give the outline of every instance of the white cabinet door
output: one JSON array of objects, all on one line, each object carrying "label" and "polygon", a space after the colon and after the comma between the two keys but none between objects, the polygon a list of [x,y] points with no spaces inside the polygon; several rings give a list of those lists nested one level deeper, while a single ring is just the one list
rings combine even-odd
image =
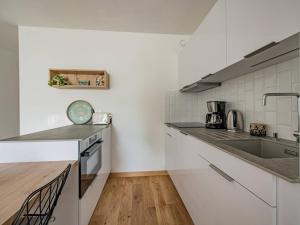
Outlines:
[{"label": "white cabinet door", "polygon": [[66,182],[53,213],[52,218],[49,223],[49,225],[78,225],[79,223],[79,204],[78,199],[79,191],[78,180],[79,176],[78,171],[78,166],[76,166],[71,168],[69,175]]},{"label": "white cabinet door", "polygon": [[270,205],[276,207],[276,176],[273,175],[263,170],[240,159],[200,140],[198,140],[198,149],[200,154],[206,159],[218,167],[225,172],[231,175],[236,181],[249,190],[261,199],[266,202]]},{"label": "white cabinet door", "polygon": [[102,141],[103,139],[102,148],[102,166],[101,173],[105,175],[106,177],[105,182],[111,170],[111,124],[110,126],[102,130]]},{"label": "white cabinet door", "polygon": [[170,175],[172,172],[172,144],[173,140],[172,136],[169,131],[169,128],[166,128],[165,131],[165,159],[166,169]]},{"label": "white cabinet door", "polygon": [[177,157],[177,132],[175,129],[168,127],[166,127],[165,130],[165,147],[166,169],[168,172],[173,182],[176,183],[176,165],[178,165],[178,163],[176,163]]},{"label": "white cabinet door", "polygon": [[230,65],[242,59],[246,55],[274,41],[279,41],[287,37],[300,31],[300,13],[299,15],[300,4],[300,0],[250,0],[227,0],[227,64]]},{"label": "white cabinet door", "polygon": [[183,201],[193,220],[196,225],[256,225],[276,225],[276,208],[271,207],[237,182],[233,180],[229,181],[214,170],[211,166],[213,166],[210,162],[203,158],[199,152],[199,144],[198,140],[190,136],[177,132],[177,160],[176,181],[175,185]]},{"label": "white cabinet door", "polygon": [[178,192],[185,203],[187,205],[189,204],[188,195],[189,193],[186,192],[185,184],[187,177],[192,172],[194,163],[193,155],[191,154],[194,146],[193,147],[193,142],[191,142],[189,136],[184,134],[177,130],[176,137],[176,146],[175,167],[175,181],[174,183]]},{"label": "white cabinet door", "polygon": [[[177,158],[181,160],[180,161],[176,178],[176,182],[175,186],[195,224],[206,224],[207,220],[205,218],[204,214],[202,214],[201,204],[207,204],[210,202],[205,200],[204,192],[200,191],[199,187],[205,185],[202,180],[206,175],[208,166],[208,162],[200,158],[197,150],[197,141],[190,136],[186,136],[182,134],[178,134],[178,154]],[[208,206],[208,204],[206,209],[213,208],[213,206]]]},{"label": "white cabinet door", "polygon": [[180,88],[186,85],[190,84],[199,80],[203,77],[211,73],[215,73],[226,66],[226,0],[218,0],[214,6],[186,45],[179,54],[178,65],[179,63],[179,86]]},{"label": "white cabinet door", "polygon": [[94,211],[103,189],[108,177],[111,170],[111,126],[108,127],[102,130],[102,166],[98,174],[91,185],[89,187],[83,197],[80,199],[79,204],[79,216],[80,220],[79,221],[79,225],[88,225],[91,217]]},{"label": "white cabinet door", "polygon": [[291,183],[281,179],[282,178],[278,178],[278,188],[277,192],[278,198],[278,225],[299,225],[300,223],[300,184],[298,183]]},{"label": "white cabinet door", "polygon": [[[248,225],[276,225],[276,208],[273,208],[261,200],[238,183],[234,181],[229,181],[213,169],[210,165],[202,169],[205,176],[198,182],[201,182],[198,189],[204,201],[199,199],[199,207],[201,214],[198,218],[204,217],[205,221],[201,224],[214,225],[241,225],[239,224]],[[215,215],[212,217],[208,215]],[[210,208],[207,211],[206,208]]]}]

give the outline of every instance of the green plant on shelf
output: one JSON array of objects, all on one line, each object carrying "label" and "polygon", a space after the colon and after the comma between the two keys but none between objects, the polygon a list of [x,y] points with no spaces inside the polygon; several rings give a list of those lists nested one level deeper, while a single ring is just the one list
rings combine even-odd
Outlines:
[{"label": "green plant on shelf", "polygon": [[53,76],[48,82],[48,85],[52,87],[53,86],[62,86],[67,85],[67,81],[66,80],[63,76],[59,75],[57,75]]}]

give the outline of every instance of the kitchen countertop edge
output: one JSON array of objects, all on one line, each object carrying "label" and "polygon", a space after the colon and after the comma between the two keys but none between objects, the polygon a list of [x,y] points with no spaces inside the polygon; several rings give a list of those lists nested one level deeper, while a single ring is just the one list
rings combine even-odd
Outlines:
[{"label": "kitchen countertop edge", "polygon": [[[32,133],[18,136],[4,139],[0,140],[0,143],[17,142],[45,142],[50,141],[48,142],[55,141],[78,141],[83,140],[87,138],[91,135],[102,130],[111,126],[111,124],[103,125],[96,125],[93,124],[89,125],[72,125],[60,127]],[[83,130],[83,132],[81,132],[75,135],[69,135],[71,134],[65,135],[68,133],[72,133],[76,128],[77,132],[79,129]],[[62,132],[60,133],[56,134],[58,133],[56,132]]]}]

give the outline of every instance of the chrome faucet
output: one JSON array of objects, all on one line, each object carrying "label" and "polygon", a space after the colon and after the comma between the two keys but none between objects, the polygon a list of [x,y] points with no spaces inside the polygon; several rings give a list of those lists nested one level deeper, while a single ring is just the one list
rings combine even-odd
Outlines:
[{"label": "chrome faucet", "polygon": [[298,119],[298,130],[293,132],[294,137],[298,138],[297,139],[297,143],[300,143],[300,95],[297,93],[267,93],[263,95],[263,103],[264,107],[266,105],[266,101],[268,96],[288,96],[297,97],[297,101],[298,105],[297,103]]}]

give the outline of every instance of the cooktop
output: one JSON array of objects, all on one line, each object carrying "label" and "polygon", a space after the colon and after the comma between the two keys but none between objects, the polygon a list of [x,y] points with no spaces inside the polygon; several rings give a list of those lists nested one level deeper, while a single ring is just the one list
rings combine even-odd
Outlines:
[{"label": "cooktop", "polygon": [[205,124],[204,123],[196,122],[177,122],[173,123],[170,123],[173,125],[179,128],[205,128]]}]

